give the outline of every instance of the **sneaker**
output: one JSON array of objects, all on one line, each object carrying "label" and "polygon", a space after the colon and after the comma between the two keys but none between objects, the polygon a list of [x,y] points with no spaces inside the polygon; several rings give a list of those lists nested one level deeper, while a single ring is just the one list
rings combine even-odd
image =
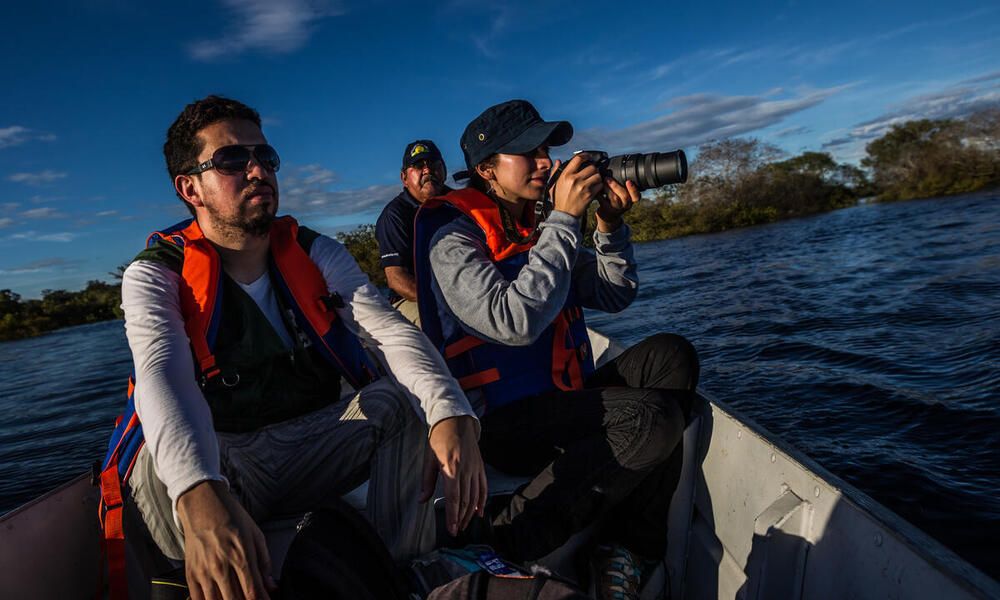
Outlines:
[{"label": "sneaker", "polygon": [[595,597],[599,600],[639,600],[643,572],[639,558],[627,549],[616,545],[601,545],[596,549],[592,561],[595,590]]}]

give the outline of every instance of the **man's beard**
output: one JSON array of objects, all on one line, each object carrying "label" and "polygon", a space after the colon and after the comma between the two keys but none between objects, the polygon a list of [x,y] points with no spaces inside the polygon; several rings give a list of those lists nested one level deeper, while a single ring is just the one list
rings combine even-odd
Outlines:
[{"label": "man's beard", "polygon": [[275,218],[278,202],[277,190],[271,188],[273,193],[272,203],[251,205],[247,199],[263,186],[272,187],[267,184],[249,185],[241,194],[242,201],[238,214],[225,217],[219,214],[213,205],[206,205],[210,217],[216,228],[227,235],[240,234],[247,236],[257,237],[267,235]]}]

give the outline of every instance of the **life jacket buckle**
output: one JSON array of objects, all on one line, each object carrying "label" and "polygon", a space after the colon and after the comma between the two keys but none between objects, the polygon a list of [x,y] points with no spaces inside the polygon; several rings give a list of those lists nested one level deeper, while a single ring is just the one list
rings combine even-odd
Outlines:
[{"label": "life jacket buckle", "polygon": [[225,374],[222,375],[221,381],[225,387],[231,388],[236,386],[240,380],[240,376],[238,372],[231,375]]},{"label": "life jacket buckle", "polygon": [[335,292],[330,295],[318,298],[328,312],[337,308],[344,308],[345,304],[342,297],[337,293]]}]

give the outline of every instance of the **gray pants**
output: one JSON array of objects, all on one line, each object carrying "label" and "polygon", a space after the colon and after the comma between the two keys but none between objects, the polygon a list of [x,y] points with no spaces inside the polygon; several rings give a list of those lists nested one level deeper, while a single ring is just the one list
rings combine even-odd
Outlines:
[{"label": "gray pants", "polygon": [[[430,550],[434,543],[434,517],[432,503],[418,504],[424,455],[427,445],[427,429],[399,390],[385,378],[367,386],[352,398],[342,400],[310,414],[245,433],[218,433],[222,473],[230,482],[230,490],[256,522],[306,512],[321,507],[326,499],[342,496],[369,479],[366,515],[380,534],[396,560],[405,560]],[[183,560],[184,538],[174,519],[166,487],[155,474],[151,455],[143,446],[130,480],[131,495],[155,543],[169,559]]]},{"label": "gray pants", "polygon": [[404,299],[400,299],[391,305],[404,316],[408,320],[419,328],[421,324],[417,302],[411,301]]}]

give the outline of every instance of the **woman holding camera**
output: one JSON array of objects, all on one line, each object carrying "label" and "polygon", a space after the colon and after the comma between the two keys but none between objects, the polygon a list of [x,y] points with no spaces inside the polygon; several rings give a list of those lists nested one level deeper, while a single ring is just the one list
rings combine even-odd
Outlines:
[{"label": "woman holding camera", "polygon": [[[505,472],[535,477],[503,506],[490,506],[491,540],[500,554],[517,561],[537,560],[562,544],[574,533],[602,518],[593,559],[599,597],[637,597],[643,571],[665,556],[668,508],[680,471],[681,438],[698,379],[699,365],[693,346],[681,336],[658,334],[644,340],[595,371],[582,307],[618,313],[635,299],[638,283],[629,229],[621,217],[640,198],[635,183],[618,184],[581,154],[569,160],[551,191],[554,211],[536,228],[535,205],[544,199],[554,166],[547,149],[567,143],[574,133],[568,121],[544,122],[530,102],[515,99],[489,108],[469,124],[461,139],[471,186],[423,204],[416,221],[416,262],[418,301],[425,331],[439,348],[482,417],[481,449],[485,460]],[[583,248],[579,220],[597,199],[596,252]]]}]

